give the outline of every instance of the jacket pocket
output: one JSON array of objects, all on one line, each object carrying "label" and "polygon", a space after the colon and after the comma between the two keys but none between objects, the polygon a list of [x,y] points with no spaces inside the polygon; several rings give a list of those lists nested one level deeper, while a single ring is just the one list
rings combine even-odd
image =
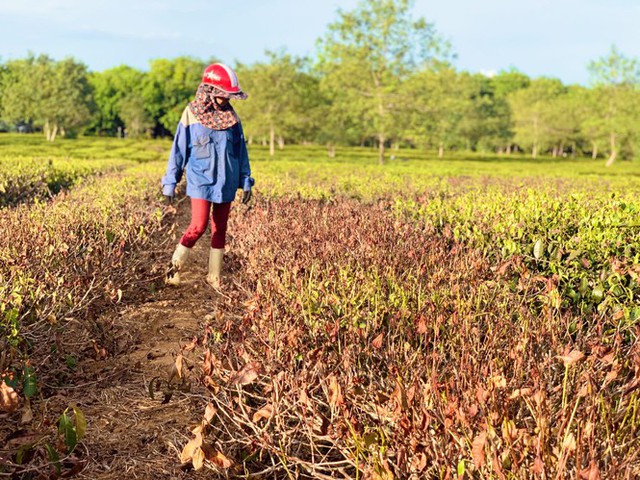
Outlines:
[{"label": "jacket pocket", "polygon": [[194,158],[199,159],[210,158],[210,139],[207,135],[203,137],[200,137],[194,140],[192,147],[193,154]]}]

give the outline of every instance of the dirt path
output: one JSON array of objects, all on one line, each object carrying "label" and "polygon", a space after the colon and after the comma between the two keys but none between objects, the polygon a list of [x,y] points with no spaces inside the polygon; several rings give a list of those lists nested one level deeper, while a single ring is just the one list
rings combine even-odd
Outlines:
[{"label": "dirt path", "polygon": [[[84,412],[89,423],[84,441],[88,454],[88,465],[77,478],[98,479],[119,479],[128,478],[149,479],[198,478],[194,471],[186,472],[179,467],[178,454],[188,439],[189,430],[202,414],[203,401],[194,387],[188,394],[175,390],[170,400],[163,404],[163,393],[155,393],[155,400],[150,397],[148,387],[151,380],[156,377],[167,379],[178,351],[197,333],[204,317],[211,313],[220,296],[205,283],[208,254],[208,242],[204,236],[194,248],[192,258],[183,275],[183,284],[177,287],[165,287],[154,295],[152,300],[110,313],[99,319],[100,324],[114,325],[113,337],[118,354],[81,365],[85,378],[96,377],[96,382],[76,386],[65,400],[67,404],[75,402]],[[189,223],[188,202],[181,202],[176,219],[175,242],[168,244],[165,261],[171,257],[171,248]]]}]

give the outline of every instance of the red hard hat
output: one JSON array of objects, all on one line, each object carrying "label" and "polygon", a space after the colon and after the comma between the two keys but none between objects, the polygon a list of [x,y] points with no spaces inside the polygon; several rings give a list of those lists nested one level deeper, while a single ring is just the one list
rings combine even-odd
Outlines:
[{"label": "red hard hat", "polygon": [[205,70],[202,79],[202,83],[211,85],[227,93],[234,94],[243,92],[238,82],[238,78],[234,70],[226,65],[219,63],[209,65]]}]

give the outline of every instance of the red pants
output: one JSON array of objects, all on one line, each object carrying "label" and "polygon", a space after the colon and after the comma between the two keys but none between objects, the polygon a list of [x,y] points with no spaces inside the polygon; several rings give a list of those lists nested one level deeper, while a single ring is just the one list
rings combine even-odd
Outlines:
[{"label": "red pants", "polygon": [[210,216],[212,221],[212,229],[211,248],[223,249],[225,245],[226,232],[231,203],[212,203],[206,200],[191,198],[191,221],[190,225],[179,242],[185,247],[192,248],[200,237],[205,233]]}]

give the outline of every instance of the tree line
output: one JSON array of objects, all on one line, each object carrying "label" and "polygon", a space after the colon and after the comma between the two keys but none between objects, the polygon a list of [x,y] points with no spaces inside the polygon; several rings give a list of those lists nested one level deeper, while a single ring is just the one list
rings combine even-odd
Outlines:
[{"label": "tree line", "polygon": [[[612,47],[610,53],[589,63],[590,86],[566,85],[554,78],[532,78],[512,68],[492,76],[456,70],[451,48],[430,23],[413,17],[411,0],[364,0],[352,11],[338,10],[336,19],[319,40],[314,58],[293,56],[285,51],[267,52],[266,61],[235,65],[242,88],[250,94],[249,100],[234,103],[244,123],[248,141],[269,145],[271,154],[289,143],[312,143],[326,145],[330,156],[340,144],[377,147],[381,164],[389,148],[402,146],[437,150],[441,157],[448,151],[460,150],[508,153],[522,150],[534,157],[541,155],[565,156],[586,155],[605,158],[609,165],[618,158],[631,159],[640,152],[640,63]],[[29,57],[0,63],[0,128],[41,129],[51,142],[59,135],[171,136],[186,104],[192,99],[205,66],[217,60],[185,57],[152,60],[147,72],[124,65],[100,72],[90,72],[84,64],[71,58],[56,61],[45,55]]]}]

